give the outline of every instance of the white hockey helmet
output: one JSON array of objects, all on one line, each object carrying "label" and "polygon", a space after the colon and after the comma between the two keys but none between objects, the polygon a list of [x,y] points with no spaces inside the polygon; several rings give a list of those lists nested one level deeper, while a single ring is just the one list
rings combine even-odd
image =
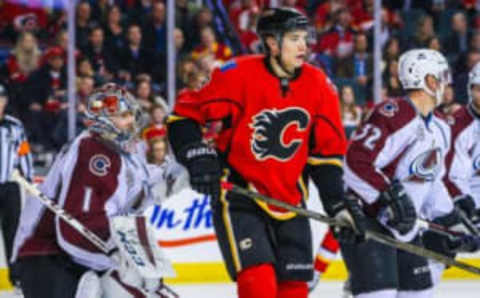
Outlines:
[{"label": "white hockey helmet", "polygon": [[[446,85],[451,84],[451,76],[447,60],[441,53],[435,50],[427,49],[413,49],[402,54],[399,60],[399,76],[402,86],[405,90],[419,89],[423,90],[430,95],[436,98],[437,104],[441,103]],[[428,88],[425,80],[427,75],[431,75],[437,79],[441,87],[434,91]]]},{"label": "white hockey helmet", "polygon": [[[136,99],[125,89],[113,83],[108,83],[95,91],[87,100],[87,107],[85,112],[85,116],[88,120],[88,129],[99,134],[102,137],[112,141],[123,148],[136,136],[146,123],[146,117]],[[127,112],[131,113],[134,117],[134,121],[132,129],[127,130],[118,128],[111,119],[112,116],[118,115],[122,115]]]},{"label": "white hockey helmet", "polygon": [[473,85],[480,85],[480,62],[473,67],[469,73],[468,80],[467,89],[469,102],[470,102],[474,99],[473,98],[471,90]]}]

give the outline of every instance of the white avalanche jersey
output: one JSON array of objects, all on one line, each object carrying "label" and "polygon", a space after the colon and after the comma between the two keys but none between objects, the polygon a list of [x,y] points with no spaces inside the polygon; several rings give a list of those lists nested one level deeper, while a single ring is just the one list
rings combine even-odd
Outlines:
[{"label": "white avalanche jersey", "polygon": [[451,127],[452,135],[452,148],[448,153],[446,159],[446,164],[447,172],[443,179],[451,196],[454,198],[458,196],[470,194],[475,199],[476,207],[480,208],[480,116],[475,113],[470,105],[457,110],[453,115],[446,118]]},{"label": "white avalanche jersey", "polygon": [[[421,116],[409,99],[398,99],[386,101],[376,106],[366,121],[361,125],[352,138],[352,142],[347,151],[344,179],[348,189],[358,195],[366,204],[366,213],[375,214],[378,208],[376,201],[380,193],[388,188],[393,179],[401,182],[414,204],[417,212],[420,216],[430,219],[445,215],[452,211],[453,206],[452,201],[441,179],[445,171],[444,166],[444,159],[450,147],[450,129],[446,121],[433,114],[425,118]],[[410,240],[415,236],[417,228],[401,238],[393,231],[396,236],[406,241]]]},{"label": "white avalanche jersey", "polygon": [[[133,154],[121,153],[96,138],[86,131],[75,139],[72,144],[61,151],[40,188],[43,193],[56,202],[66,211],[102,239],[109,245],[113,246],[113,240],[110,235],[109,220],[112,216],[129,214],[139,212],[153,202],[149,175],[145,162]],[[15,241],[13,258],[25,256],[45,255],[66,253],[71,256],[74,261],[95,270],[105,270],[111,268],[113,264],[109,257],[102,252],[70,226],[45,208],[36,198],[27,198],[26,205],[21,215],[20,222]]]}]

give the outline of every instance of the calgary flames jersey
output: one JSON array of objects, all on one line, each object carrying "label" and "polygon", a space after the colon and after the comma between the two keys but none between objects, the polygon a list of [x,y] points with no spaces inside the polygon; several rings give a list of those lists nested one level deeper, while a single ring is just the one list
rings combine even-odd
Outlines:
[{"label": "calgary flames jersey", "polygon": [[[264,56],[245,56],[228,62],[214,71],[210,82],[199,91],[184,91],[179,95],[172,119],[190,118],[203,125],[211,121],[222,121],[223,125],[217,141],[217,148],[230,168],[235,172],[254,190],[292,204],[299,204],[307,192],[302,176],[307,164],[315,166],[330,164],[341,166],[346,144],[345,138],[339,112],[339,101],[335,88],[323,72],[305,63],[292,80],[285,80],[275,77]],[[259,203],[261,207],[277,218],[289,218],[294,215],[281,212],[282,210]]]}]

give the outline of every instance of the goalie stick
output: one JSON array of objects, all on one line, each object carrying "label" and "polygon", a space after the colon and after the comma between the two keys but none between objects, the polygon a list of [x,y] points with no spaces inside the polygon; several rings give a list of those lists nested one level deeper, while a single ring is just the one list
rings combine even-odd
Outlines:
[{"label": "goalie stick", "polygon": [[[94,233],[86,227],[57,204],[40,191],[37,187],[28,181],[20,174],[18,170],[14,170],[12,174],[11,179],[17,183],[33,196],[39,200],[52,212],[76,230],[99,249],[107,255],[111,255],[118,250],[115,247],[109,248],[105,242]],[[163,286],[163,290],[167,291],[167,293],[172,295],[173,297],[178,298],[178,294],[162,282]],[[151,293],[146,292],[144,289],[138,288],[146,297],[150,297]]]},{"label": "goalie stick", "polygon": [[[456,267],[465,271],[479,275],[480,275],[480,268],[454,259],[416,245],[402,242],[387,235],[373,231],[367,230],[365,233],[366,238],[373,240],[388,246],[400,249],[419,256],[429,258],[449,266]],[[299,215],[313,219],[327,224],[333,226],[345,227],[349,228],[351,227],[347,224],[339,222],[333,218],[327,216],[304,208],[298,207],[292,205],[264,195],[257,193],[227,182],[222,182],[221,186],[224,190],[233,192],[247,197],[254,200],[260,200],[272,205],[283,208],[289,211],[295,212]]]}]

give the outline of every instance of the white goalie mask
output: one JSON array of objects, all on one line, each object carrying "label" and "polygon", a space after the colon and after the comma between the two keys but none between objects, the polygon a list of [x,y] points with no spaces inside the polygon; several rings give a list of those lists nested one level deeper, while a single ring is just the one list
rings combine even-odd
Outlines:
[{"label": "white goalie mask", "polygon": [[[118,145],[123,149],[127,148],[129,143],[136,137],[145,124],[146,117],[137,101],[128,91],[113,83],[109,83],[96,90],[88,99],[85,115],[88,120],[88,129],[98,134],[102,137],[111,141]],[[114,121],[112,121],[112,116],[123,115],[130,112],[134,119],[131,129],[121,129],[115,125]]]},{"label": "white goalie mask", "polygon": [[[451,83],[451,76],[447,60],[440,52],[429,49],[413,49],[402,54],[399,60],[399,78],[404,90],[420,89],[436,99],[436,103],[437,105],[441,103],[446,86]],[[436,91],[430,89],[426,84],[426,79],[427,75],[433,76],[438,82],[440,86]]]},{"label": "white goalie mask", "polygon": [[473,100],[472,89],[473,85],[480,85],[480,62],[476,64],[469,73],[468,80],[467,89],[469,102],[472,102]]}]

